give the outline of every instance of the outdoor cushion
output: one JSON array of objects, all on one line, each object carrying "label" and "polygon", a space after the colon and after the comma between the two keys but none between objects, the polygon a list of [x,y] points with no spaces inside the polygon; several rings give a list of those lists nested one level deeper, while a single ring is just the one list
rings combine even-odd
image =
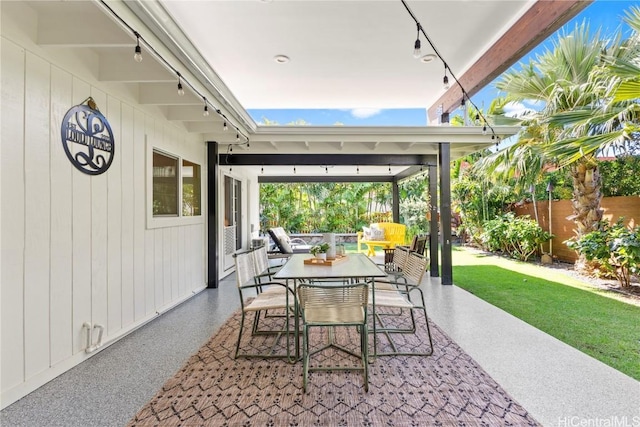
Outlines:
[{"label": "outdoor cushion", "polygon": [[278,248],[281,253],[288,254],[292,254],[293,252],[290,241],[289,237],[286,233],[282,227],[276,227],[268,230],[271,238]]},{"label": "outdoor cushion", "polygon": [[364,226],[363,227],[363,238],[366,240],[370,240],[371,236],[371,228]]},{"label": "outdoor cushion", "polygon": [[376,241],[381,241],[385,240],[385,233],[383,229],[376,227],[372,226],[370,229],[371,231],[369,240]]}]

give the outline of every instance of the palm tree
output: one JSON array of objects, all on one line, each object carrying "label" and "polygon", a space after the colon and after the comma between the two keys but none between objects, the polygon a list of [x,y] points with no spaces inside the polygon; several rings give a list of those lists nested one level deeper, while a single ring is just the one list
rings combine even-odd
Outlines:
[{"label": "palm tree", "polygon": [[[500,176],[520,177],[534,182],[542,175],[547,164],[556,163],[569,167],[574,182],[573,217],[578,237],[597,228],[602,217],[600,188],[601,184],[596,157],[597,151],[608,146],[603,131],[616,129],[616,125],[610,125],[604,115],[597,120],[588,115],[605,107],[602,96],[612,84],[608,74],[618,59],[630,55],[631,50],[621,43],[619,33],[611,40],[603,40],[598,32],[591,35],[588,24],[582,22],[570,33],[559,37],[552,47],[519,69],[506,72],[495,86],[507,95],[499,104],[497,110],[507,102],[536,102],[542,108],[538,111],[530,111],[518,118],[525,128],[516,144],[495,154],[481,163],[481,167]],[[638,63],[627,59],[626,65],[635,64],[637,70]],[[622,122],[619,115],[617,127],[623,127]],[[592,120],[585,124],[578,119]],[[636,9],[634,17],[640,16]]]}]

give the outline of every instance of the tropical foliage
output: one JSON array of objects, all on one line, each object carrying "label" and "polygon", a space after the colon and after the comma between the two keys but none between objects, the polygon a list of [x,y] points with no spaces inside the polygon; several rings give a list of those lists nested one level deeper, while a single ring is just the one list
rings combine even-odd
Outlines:
[{"label": "tropical foliage", "polygon": [[552,236],[541,228],[536,221],[532,220],[527,216],[516,217],[514,213],[511,212],[497,217],[484,223],[484,231],[481,235],[483,246],[490,251],[499,251],[511,257],[522,261],[526,261],[533,255],[538,252],[542,244],[548,242]]},{"label": "tropical foliage", "polygon": [[[318,233],[323,232],[354,233],[364,226],[374,222],[392,222],[392,196],[390,183],[264,183],[260,185],[260,221],[262,231],[278,225],[293,233]],[[428,232],[427,212],[429,212],[428,183],[421,175],[399,185],[400,199],[400,221],[408,226],[409,232],[407,237],[411,238],[415,234]]]},{"label": "tropical foliage", "polygon": [[633,228],[626,227],[621,217],[615,224],[602,223],[600,228],[577,238],[572,239],[566,242],[569,247],[584,255],[588,261],[597,261],[604,274],[616,277],[622,287],[631,287],[631,275],[640,273],[640,225]]},{"label": "tropical foliage", "polygon": [[506,73],[498,80],[496,87],[506,94],[504,99],[496,100],[489,115],[494,121],[505,120],[505,105],[524,102],[535,106],[515,118],[525,127],[515,144],[488,156],[478,163],[478,171],[505,183],[513,179],[522,189],[528,185],[533,189],[531,193],[534,200],[545,173],[549,167],[568,168],[573,190],[573,219],[578,237],[599,229],[602,218],[600,203],[602,196],[602,184],[597,155],[602,153],[629,154],[638,148],[638,131],[640,111],[640,7],[631,7],[625,19],[634,30],[634,34],[623,42],[619,33],[609,39],[602,38],[599,32],[592,33],[586,23],[578,24],[571,32],[560,35],[551,48],[524,64]]},{"label": "tropical foliage", "polygon": [[260,219],[262,231],[278,225],[293,233],[307,233],[330,232],[344,233],[353,232],[387,214],[391,208],[391,189],[389,183],[265,183],[260,185]]}]

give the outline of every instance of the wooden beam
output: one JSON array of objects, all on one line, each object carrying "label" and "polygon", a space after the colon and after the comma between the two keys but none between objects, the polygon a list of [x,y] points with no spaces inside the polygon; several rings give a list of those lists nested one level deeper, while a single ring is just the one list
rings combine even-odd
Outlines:
[{"label": "wooden beam", "polygon": [[[458,80],[470,97],[482,89],[563,25],[591,4],[593,0],[539,0],[488,50],[463,76],[458,76]],[[450,89],[429,108],[429,119],[432,123],[436,122],[438,117],[437,110],[441,104],[444,112],[450,112],[456,109],[461,104],[462,92],[458,85],[452,84]]]}]

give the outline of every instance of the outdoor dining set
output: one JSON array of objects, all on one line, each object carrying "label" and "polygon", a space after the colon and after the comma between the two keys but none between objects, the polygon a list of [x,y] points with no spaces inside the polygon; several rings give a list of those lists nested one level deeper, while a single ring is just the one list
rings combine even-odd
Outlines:
[{"label": "outdoor dining set", "polygon": [[[283,265],[271,266],[266,246],[261,246],[235,255],[236,275],[242,310],[242,316],[234,357],[282,358],[292,363],[303,361],[303,390],[307,392],[309,375],[312,371],[357,370],[362,371],[365,392],[369,390],[369,366],[380,356],[429,356],[434,352],[423,292],[419,286],[429,262],[426,257],[407,246],[397,246],[387,253],[384,264],[379,265],[370,257],[362,253],[351,253],[337,256],[328,261],[316,262],[310,253],[292,253]],[[319,356],[330,349],[334,352],[330,355],[345,354],[357,360],[357,364],[346,365],[340,358]]]}]

